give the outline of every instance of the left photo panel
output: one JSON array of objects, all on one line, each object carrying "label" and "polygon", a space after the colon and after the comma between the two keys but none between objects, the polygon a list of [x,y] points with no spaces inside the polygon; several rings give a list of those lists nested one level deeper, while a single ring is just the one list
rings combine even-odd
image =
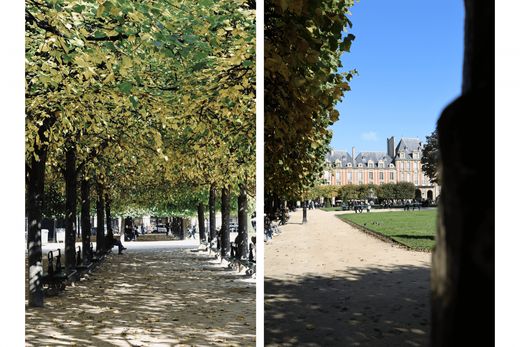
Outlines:
[{"label": "left photo panel", "polygon": [[256,189],[255,44],[255,2],[240,0],[235,1],[25,0],[25,346],[56,345],[97,346],[170,346],[177,345],[254,346],[256,342],[256,274],[255,193]]}]

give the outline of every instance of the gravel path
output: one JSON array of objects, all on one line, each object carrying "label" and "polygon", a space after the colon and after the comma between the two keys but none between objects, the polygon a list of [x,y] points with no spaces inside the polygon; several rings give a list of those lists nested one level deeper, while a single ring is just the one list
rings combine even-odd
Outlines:
[{"label": "gravel path", "polygon": [[427,253],[409,251],[366,235],[335,217],[338,213],[315,210],[308,211],[308,224],[301,225],[302,214],[300,210],[292,214],[288,225],[281,227],[282,232],[265,246],[265,341],[268,346],[428,346],[429,322],[429,275],[431,255]]},{"label": "gravel path", "polygon": [[57,346],[64,345],[87,346],[255,346],[255,283],[223,268],[207,255],[177,248],[174,241],[169,244],[161,243],[160,248],[153,248],[149,242],[146,248],[131,248],[122,255],[114,254],[88,278],[68,288],[57,297],[47,298],[43,309],[26,308],[26,346]]}]

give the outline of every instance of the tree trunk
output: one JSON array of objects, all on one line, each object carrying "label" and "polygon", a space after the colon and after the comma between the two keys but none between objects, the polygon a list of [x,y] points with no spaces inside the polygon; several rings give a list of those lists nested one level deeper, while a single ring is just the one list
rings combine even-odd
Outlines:
[{"label": "tree trunk", "polygon": [[[494,94],[494,1],[466,0],[465,46],[464,55],[463,94],[444,110],[438,122],[438,136],[441,161],[441,194],[438,212],[436,243],[432,258],[431,284],[432,294],[432,323],[431,346],[494,346],[495,311],[494,302],[495,297],[494,226],[495,203],[494,180]],[[475,140],[486,139],[487,146],[480,146],[477,152],[474,147]],[[481,165],[483,157],[487,165]],[[468,124],[473,125],[468,132]]]},{"label": "tree trunk", "polygon": [[212,184],[210,188],[209,201],[209,242],[211,242],[215,239],[216,235],[216,214],[215,210],[216,198],[216,189],[214,184]]},{"label": "tree trunk", "polygon": [[131,241],[133,238],[134,233],[133,230],[133,218],[131,217],[126,217],[124,221],[124,239],[125,241],[127,236]]},{"label": "tree trunk", "polygon": [[270,221],[274,220],[276,212],[275,203],[276,198],[273,194],[269,194],[265,196],[264,207],[264,212]]},{"label": "tree trunk", "polygon": [[76,228],[77,235],[76,236],[77,239],[81,238],[81,232],[82,228],[81,221],[81,217],[82,216],[78,215],[76,217],[76,224],[74,225],[78,226]]},{"label": "tree trunk", "polygon": [[66,202],[66,214],[65,237],[65,263],[67,271],[74,267],[76,263],[76,254],[75,250],[76,232],[77,202],[77,177],[76,164],[77,154],[75,145],[69,143],[66,152],[65,182]]},{"label": "tree trunk", "polygon": [[221,241],[221,253],[222,257],[230,256],[230,232],[229,228],[230,224],[230,192],[229,187],[223,187],[222,190],[222,208],[221,206],[222,214]]},{"label": "tree trunk", "polygon": [[83,264],[87,265],[90,261],[90,246],[91,236],[90,213],[90,181],[83,177],[81,181],[81,222],[82,244],[82,252]]},{"label": "tree trunk", "polygon": [[106,215],[107,235],[107,239],[112,240],[113,238],[112,218],[111,214],[111,210],[110,199],[108,194],[105,194],[105,211]]},{"label": "tree trunk", "polygon": [[110,249],[112,245],[107,245],[105,239],[104,222],[104,190],[102,184],[98,183],[96,187],[97,189],[97,195],[96,208],[97,220],[96,243],[96,253],[103,253],[109,249]]},{"label": "tree trunk", "polygon": [[303,212],[303,219],[302,224],[308,223],[307,222],[307,200],[306,200],[302,202]]},{"label": "tree trunk", "polygon": [[183,219],[182,217],[178,217],[179,229],[181,241],[185,239],[185,233]]},{"label": "tree trunk", "polygon": [[28,251],[28,266],[29,294],[28,299],[30,307],[43,307],[43,294],[41,278],[43,270],[42,267],[42,253],[41,232],[42,212],[44,188],[45,172],[45,165],[47,157],[46,150],[36,148],[35,152],[39,157],[39,162],[31,157],[31,165],[27,169],[26,173],[27,179],[27,187],[28,203],[27,207],[28,227],[27,243]]},{"label": "tree trunk", "polygon": [[281,207],[280,208],[280,216],[281,224],[284,225],[287,223],[286,213],[286,202],[285,200],[281,200],[280,203]]},{"label": "tree trunk", "polygon": [[202,202],[201,201],[198,205],[198,220],[199,238],[201,243],[206,240],[205,235],[204,214],[204,206]]},{"label": "tree trunk", "polygon": [[240,193],[238,199],[238,255],[237,253],[239,259],[246,259],[248,255],[248,238],[247,215],[247,197],[245,184],[240,184]]}]

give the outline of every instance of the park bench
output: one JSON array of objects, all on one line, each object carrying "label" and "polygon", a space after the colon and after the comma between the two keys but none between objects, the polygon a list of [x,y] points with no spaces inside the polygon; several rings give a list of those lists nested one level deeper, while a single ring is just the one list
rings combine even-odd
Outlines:
[{"label": "park bench", "polygon": [[266,242],[273,238],[274,236],[278,235],[282,232],[281,231],[276,224],[271,221],[267,220],[265,221],[264,222],[264,242]]},{"label": "park bench", "polygon": [[103,261],[109,253],[111,253],[112,250],[111,249],[107,249],[104,253],[96,253],[94,250],[92,242],[91,241],[90,248],[91,261],[96,265],[97,265]]},{"label": "park bench", "polygon": [[421,204],[416,202],[412,203],[408,203],[404,205],[404,210],[408,210],[409,211],[410,209],[415,210],[417,208],[419,211],[421,207]]},{"label": "park bench", "polygon": [[[47,295],[54,295],[65,289],[67,283],[73,280],[77,273],[77,271],[73,270],[69,272],[65,272],[62,266],[61,261],[61,251],[62,250],[58,249],[53,251],[49,251],[47,255],[48,259],[48,268],[47,273],[42,276],[42,284]],[[58,253],[55,257],[54,252]]]},{"label": "park bench", "polygon": [[81,253],[81,246],[77,246],[76,265],[76,270],[79,272],[86,272],[92,269],[93,265],[92,261],[85,265],[82,260]]},{"label": "park bench", "polygon": [[231,242],[231,246],[230,267],[238,271],[238,272],[242,271],[242,267],[246,268],[246,275],[251,276],[256,272],[256,261],[253,252],[253,243],[249,243],[249,248],[248,255],[247,259],[239,259],[237,256],[238,244],[237,246],[235,242]]},{"label": "park bench", "polygon": [[[254,256],[252,253],[252,243],[249,247],[248,259],[238,259],[237,255],[238,245],[234,242],[230,243],[231,252],[229,257],[224,257],[225,260],[229,262],[228,267],[231,269],[236,270],[240,272],[242,269],[242,267],[246,268],[246,275],[251,276],[256,272],[256,261]],[[221,259],[220,251],[220,242],[217,242],[217,249],[212,244],[208,244],[208,249],[214,252],[217,259]],[[216,240],[219,241],[219,239]]]},{"label": "park bench", "polygon": [[368,210],[368,205],[366,204],[362,204],[358,205],[355,205],[353,209],[357,214],[359,210],[359,213],[362,213],[364,209],[365,210],[368,212],[370,212],[369,208]]}]

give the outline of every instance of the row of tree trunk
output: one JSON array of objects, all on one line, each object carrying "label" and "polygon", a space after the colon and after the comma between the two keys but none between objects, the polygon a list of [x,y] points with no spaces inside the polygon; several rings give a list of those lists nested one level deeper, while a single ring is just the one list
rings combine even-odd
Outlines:
[{"label": "row of tree trunk", "polygon": [[[75,246],[77,230],[76,220],[77,212],[78,182],[80,175],[81,206],[82,252],[83,262],[87,262],[91,259],[90,248],[91,225],[90,220],[91,188],[93,181],[89,180],[84,172],[86,161],[77,164],[77,150],[74,142],[68,142],[65,153],[65,166],[62,172],[64,176],[66,200],[65,207],[65,270],[69,271],[76,266],[76,257]],[[35,151],[37,156],[32,158],[26,169],[27,190],[28,246],[29,305],[33,307],[43,307],[43,293],[41,279],[43,272],[42,266],[41,231],[43,199],[45,182],[45,169],[48,148],[39,145]],[[97,195],[96,207],[97,211],[97,233],[96,252],[106,252],[108,245],[106,244],[104,226],[106,218],[109,240],[112,240],[113,233],[111,226],[110,201],[102,185],[96,183]],[[44,132],[40,137],[45,138]]]},{"label": "row of tree trunk", "polygon": [[[220,251],[222,257],[229,257],[231,253],[230,226],[231,199],[230,188],[229,186],[222,188],[221,193],[221,203],[222,223],[219,235],[216,232],[216,216],[215,212],[216,196],[216,188],[214,184],[210,187],[209,198],[209,231],[208,240],[210,243],[219,237]],[[243,259],[247,258],[248,252],[247,201],[247,194],[245,184],[240,184],[239,187],[240,190],[238,200],[238,236],[236,240],[238,248],[237,253],[237,257]],[[204,222],[204,204],[199,202],[198,209],[198,216],[199,234],[201,242],[206,241]]]}]

